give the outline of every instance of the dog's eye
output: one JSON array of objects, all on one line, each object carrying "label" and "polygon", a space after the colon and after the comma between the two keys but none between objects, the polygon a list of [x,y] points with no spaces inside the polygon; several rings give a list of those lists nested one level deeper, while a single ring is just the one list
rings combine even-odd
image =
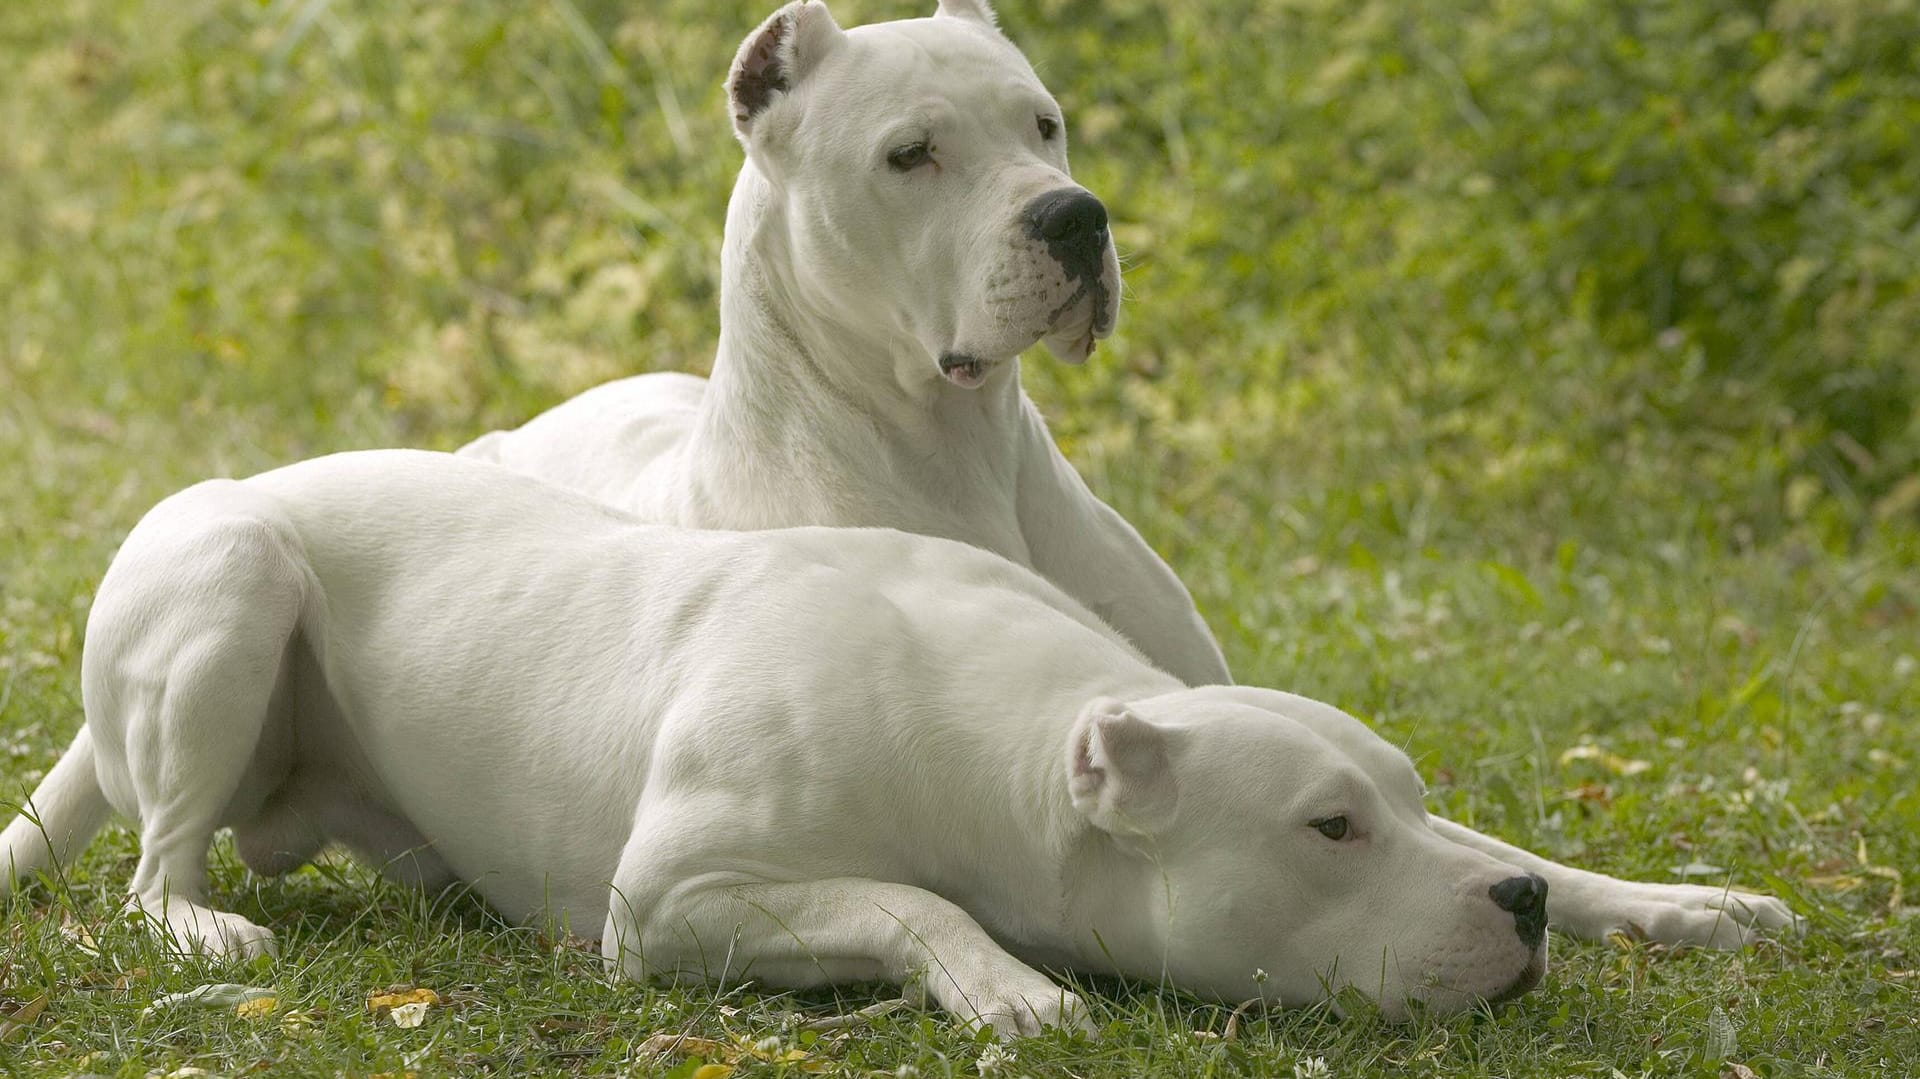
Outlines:
[{"label": "dog's eye", "polygon": [[898,147],[888,153],[887,160],[890,167],[899,172],[908,172],[930,161],[930,146],[924,142],[917,142],[907,145]]},{"label": "dog's eye", "polygon": [[1059,122],[1051,116],[1042,114],[1037,116],[1037,127],[1043,140],[1052,141],[1059,128]]},{"label": "dog's eye", "polygon": [[1336,841],[1344,839],[1348,833],[1349,827],[1348,819],[1343,815],[1318,819],[1308,823],[1328,839]]}]

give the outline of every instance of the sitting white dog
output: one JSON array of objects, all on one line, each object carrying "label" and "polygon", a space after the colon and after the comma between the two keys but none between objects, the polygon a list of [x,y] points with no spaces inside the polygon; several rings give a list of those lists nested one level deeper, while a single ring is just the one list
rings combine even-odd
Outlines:
[{"label": "sitting white dog", "polygon": [[[1443,1011],[1525,992],[1544,972],[1547,885],[1524,866],[1459,844],[1421,809],[1422,786],[1406,756],[1336,709],[1285,693],[1242,687],[1185,688],[1075,601],[1031,572],[965,544],[886,530],[686,531],[642,524],[601,504],[475,461],[396,449],[332,456],[237,481],[211,480],[163,501],[135,527],[102,580],[88,624],[81,671],[87,725],[0,840],[0,897],[17,874],[58,864],[97,831],[110,806],[136,823],[142,847],[131,894],[164,938],[204,953],[253,955],[271,949],[270,931],[208,905],[205,856],[216,829],[231,825],[242,860],[264,874],[291,870],[334,841],[423,886],[462,879],[504,914],[599,932],[604,953],[631,976],[753,977],[778,986],[876,979],[914,983],[957,1016],[1024,1033],[1081,1019],[1080,1005],[1029,962],[1160,980],[1210,996],[1300,1003],[1351,986],[1400,1016],[1414,1000]],[[1792,917],[1778,901],[1706,889],[1667,929],[1706,942],[1741,924],[1785,925]],[[1590,889],[1574,895],[1572,911],[1612,895]]]},{"label": "sitting white dog", "polygon": [[1229,682],[1227,666],[1182,583],[1121,516],[1094,496],[1057,448],[1018,379],[1017,355],[1043,338],[1055,354],[1077,364],[1112,330],[1119,303],[1119,272],[1102,203],[1069,177],[1063,113],[1021,54],[995,27],[984,0],[943,0],[937,16],[841,30],[820,2],[785,5],[744,41],[727,81],[731,112],[747,157],[730,200],[722,261],[721,333],[710,381],[683,374],[640,375],[590,390],[510,432],[489,433],[460,451],[592,496],[654,522],[704,528],[750,529],[801,525],[884,526],[965,541],[1034,569],[1118,628],[1160,667],[1192,685]]}]

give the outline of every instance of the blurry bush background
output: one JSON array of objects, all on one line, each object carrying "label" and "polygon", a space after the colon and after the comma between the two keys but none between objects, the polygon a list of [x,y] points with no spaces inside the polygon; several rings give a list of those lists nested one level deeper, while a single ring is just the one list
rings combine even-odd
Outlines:
[{"label": "blurry bush background", "polygon": [[[1110,201],[1132,267],[1121,337],[1085,375],[1030,362],[1029,379],[1067,435],[1154,454],[1193,499],[1284,498],[1302,512],[1394,519],[1408,529],[1630,531],[1683,495],[1693,522],[1729,542],[1757,542],[1804,522],[1823,546],[1920,511],[1920,6],[1908,0],[1780,0],[1774,3],[1161,3],[1144,0],[1010,0],[1000,13],[1068,109],[1076,176]],[[0,114],[0,350],[7,393],[86,401],[105,412],[266,407],[293,414],[379,413],[394,442],[449,444],[623,372],[704,368],[712,353],[720,214],[739,155],[726,130],[718,83],[733,46],[768,4],[694,2],[149,4],[86,1],[8,5],[0,45],[14,61]],[[918,12],[916,4],[841,0],[843,24]],[[1427,511],[1466,498],[1484,510],[1471,519]]]}]

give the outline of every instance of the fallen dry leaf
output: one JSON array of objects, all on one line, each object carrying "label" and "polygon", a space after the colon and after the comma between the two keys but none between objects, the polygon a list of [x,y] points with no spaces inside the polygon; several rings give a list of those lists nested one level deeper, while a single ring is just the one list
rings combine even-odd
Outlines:
[{"label": "fallen dry leaf", "polygon": [[259,1018],[272,1015],[277,1009],[278,1005],[277,996],[264,996],[243,1001],[235,1005],[234,1010],[235,1015],[242,1018]]},{"label": "fallen dry leaf", "polygon": [[33,1024],[46,1009],[49,1001],[48,995],[43,993],[0,1019],[0,1043],[6,1043],[18,1036]]},{"label": "fallen dry leaf", "polygon": [[101,954],[98,942],[88,926],[74,919],[70,913],[63,916],[57,931],[70,941],[80,950],[89,955],[97,957]]},{"label": "fallen dry leaf", "polygon": [[1576,761],[1587,760],[1596,761],[1612,773],[1623,776],[1633,776],[1648,771],[1653,765],[1648,761],[1620,756],[1591,743],[1584,743],[1565,750],[1557,761],[1563,767]]},{"label": "fallen dry leaf", "polygon": [[813,1057],[807,1050],[796,1048],[782,1048],[777,1036],[752,1043],[742,1039],[731,1042],[681,1034],[658,1034],[648,1038],[639,1048],[640,1053],[657,1056],[707,1057],[711,1062],[695,1072],[696,1079],[708,1068],[725,1067],[727,1071],[711,1073],[715,1075],[728,1075],[739,1061],[746,1060],[786,1065],[804,1072],[815,1073],[827,1070],[831,1064]]},{"label": "fallen dry leaf", "polygon": [[142,1020],[156,1012],[184,1004],[198,1007],[221,1008],[236,1007],[246,1002],[276,996],[272,988],[244,986],[231,983],[214,983],[199,986],[187,991],[162,995],[150,1003],[140,1014]]},{"label": "fallen dry leaf", "polygon": [[912,1004],[903,998],[893,998],[860,1009],[854,1012],[805,1021],[798,1024],[797,1030],[821,1032],[844,1029],[900,1010],[910,1008]]},{"label": "fallen dry leaf", "polygon": [[1583,802],[1597,803],[1604,808],[1610,807],[1612,803],[1612,790],[1604,784],[1586,783],[1565,791],[1565,798]]},{"label": "fallen dry leaf", "polygon": [[409,989],[380,992],[368,995],[366,1009],[377,1018],[384,1017],[396,1008],[413,1004],[421,1004],[429,1006],[442,1004],[442,999],[434,990],[425,988],[413,988]]},{"label": "fallen dry leaf", "polygon": [[640,1053],[659,1056],[677,1055],[684,1056],[704,1056],[721,1053],[730,1047],[726,1044],[712,1039],[680,1034],[656,1034],[646,1039],[639,1048]]}]

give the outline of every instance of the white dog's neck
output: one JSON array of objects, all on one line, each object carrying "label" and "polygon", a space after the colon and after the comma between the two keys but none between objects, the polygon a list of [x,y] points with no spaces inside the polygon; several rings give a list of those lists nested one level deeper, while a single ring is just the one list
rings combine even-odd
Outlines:
[{"label": "white dog's neck", "polygon": [[720,341],[700,418],[683,458],[705,519],[747,528],[797,524],[884,525],[966,540],[1024,564],[1029,562],[1012,495],[1028,418],[1015,363],[1003,364],[979,389],[961,389],[942,379],[916,343],[881,325],[855,325],[840,313],[810,305],[789,247],[787,226],[769,183],[749,161],[743,168],[730,201],[723,254]]}]

